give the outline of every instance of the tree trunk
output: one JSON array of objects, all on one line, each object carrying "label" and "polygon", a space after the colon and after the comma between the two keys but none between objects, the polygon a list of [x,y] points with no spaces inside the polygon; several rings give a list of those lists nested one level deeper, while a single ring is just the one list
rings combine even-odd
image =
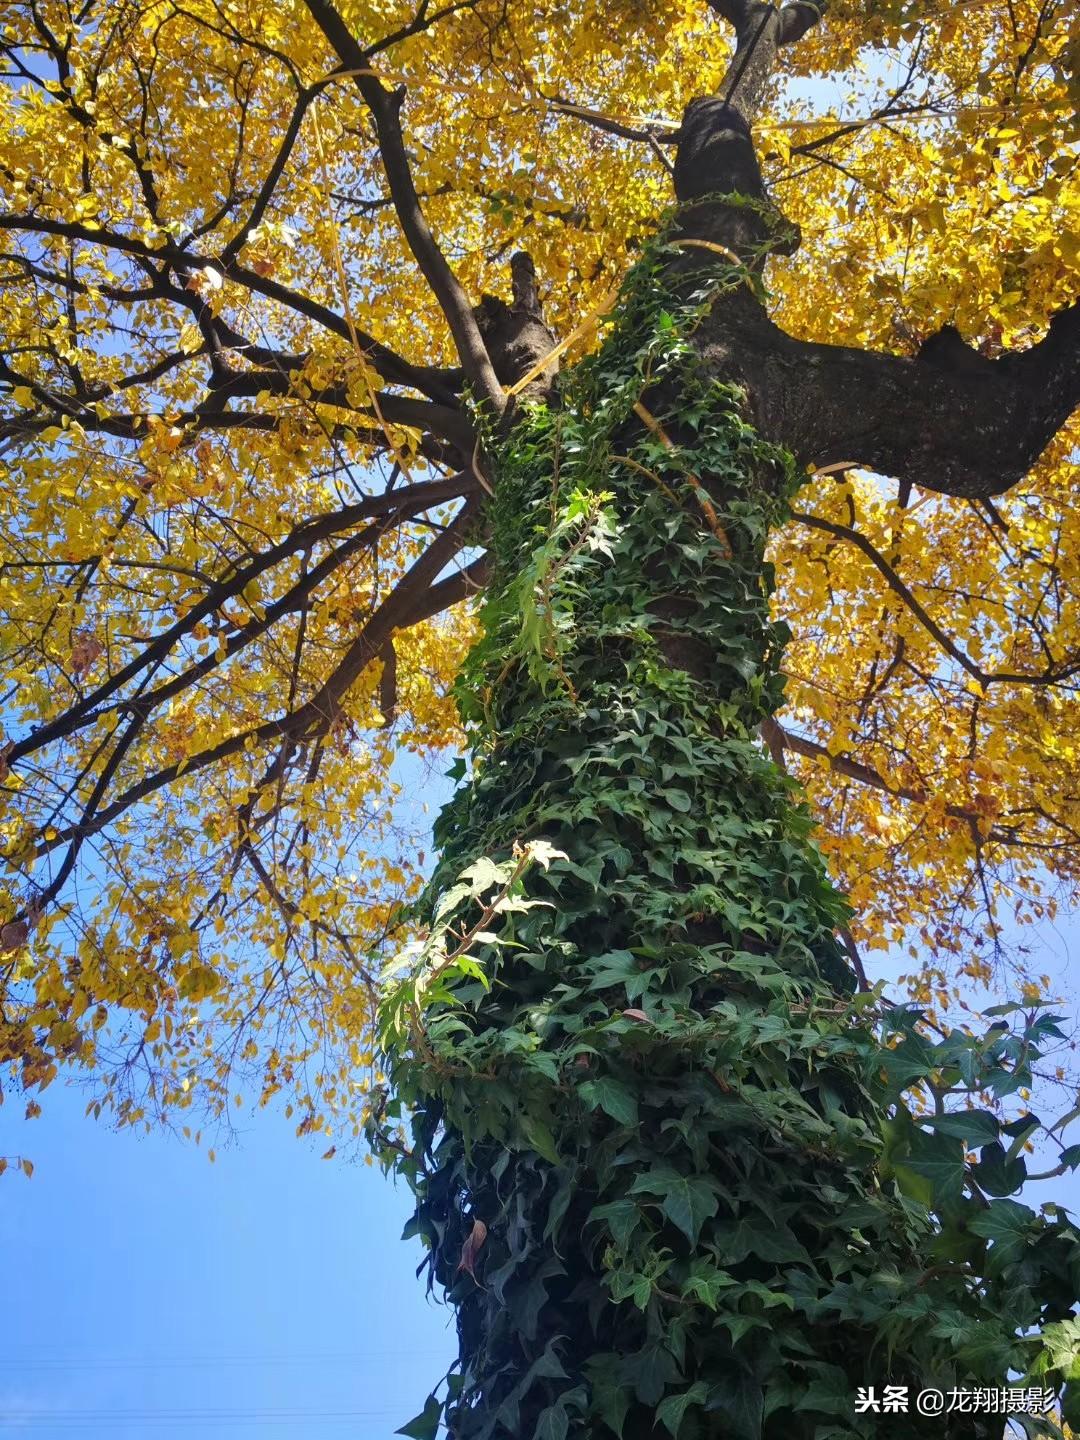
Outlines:
[{"label": "tree trunk", "polygon": [[[474,774],[437,823],[442,860],[429,893],[429,912],[470,953],[476,972],[448,977],[391,1067],[397,1095],[416,1108],[413,1151],[402,1163],[419,1194],[415,1228],[430,1242],[432,1276],[457,1306],[462,1363],[446,1418],[456,1440],[576,1435],[794,1437],[873,1435],[881,1415],[854,1415],[856,1386],[1003,1384],[1013,1320],[969,1288],[963,1265],[931,1259],[931,1222],[879,1176],[887,1096],[880,1043],[853,1001],[856,983],[836,934],[846,915],[810,837],[811,822],[792,784],[762,751],[758,730],[781,702],[784,625],[770,620],[766,539],[800,480],[790,457],[746,423],[751,398],[714,374],[716,309],[752,303],[753,270],[707,248],[687,264],[684,227],[644,257],[627,279],[614,329],[599,352],[563,379],[559,407],[530,409],[499,446],[490,532],[495,571],[459,696],[473,742]],[[516,864],[527,908],[485,907],[477,874],[463,910],[449,890],[477,859],[506,863],[537,839],[559,851],[547,869]],[[1001,1420],[890,1414],[890,1434],[1000,1435]],[[953,1323],[952,1341],[930,1335],[942,1316]]]}]

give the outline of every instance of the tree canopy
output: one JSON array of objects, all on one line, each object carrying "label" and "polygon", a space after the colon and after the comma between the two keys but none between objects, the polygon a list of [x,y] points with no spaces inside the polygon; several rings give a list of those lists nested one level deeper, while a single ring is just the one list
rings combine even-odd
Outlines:
[{"label": "tree canopy", "polygon": [[[685,107],[727,76],[742,7],[717,1],[328,3],[324,0],[12,0],[0,21],[6,75],[0,91],[0,464],[3,468],[0,586],[3,1005],[0,1056],[40,1087],[67,1061],[93,1070],[96,1098],[130,1121],[226,1109],[241,1084],[285,1100],[303,1131],[358,1123],[356,1088],[371,1060],[373,961],[425,864],[394,815],[403,770],[460,743],[450,686],[475,627],[469,601],[487,580],[485,424],[530,391],[534,357],[572,361],[592,350],[611,319],[617,285],[669,208]],[[1001,927],[1044,919],[1075,888],[1080,849],[1077,447],[1080,17],[1057,0],[838,0],[826,12],[802,0],[785,11],[800,36],[755,88],[754,133],[768,191],[802,242],[768,264],[766,308],[808,374],[829,375],[829,392],[800,394],[805,485],[771,551],[779,583],[774,609],[791,624],[785,708],[764,739],[807,786],[833,873],[854,904],[853,947],[911,946],[919,997],[944,1006],[957,979],[992,981]]]}]

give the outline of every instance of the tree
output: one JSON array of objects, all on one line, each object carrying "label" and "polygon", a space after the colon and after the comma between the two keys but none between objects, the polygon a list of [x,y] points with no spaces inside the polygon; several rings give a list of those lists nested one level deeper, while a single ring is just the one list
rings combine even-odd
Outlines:
[{"label": "tree", "polygon": [[[454,1435],[874,1434],[850,1403],[877,1363],[898,1384],[1001,1385],[1010,1371],[1068,1379],[1080,1239],[1015,1201],[1033,1122],[944,1106],[948,1093],[1021,1093],[1058,1028],[1029,995],[1019,1034],[928,1033],[907,1010],[883,1018],[856,948],[921,936],[935,955],[920,996],[947,1003],[947,966],[987,979],[1003,899],[1025,921],[1075,878],[1074,618],[1070,416],[1080,398],[1075,281],[1077,22],[1053,4],[846,6],[675,3],[566,10],[493,5],[50,4],[29,0],[5,21],[3,434],[11,486],[3,580],[9,639],[5,1053],[38,1086],[78,1059],[127,1121],[226,1104],[244,1069],[300,1107],[300,1131],[324,1129],[379,1044],[395,1093],[374,1085],[360,1123],[415,1186],[434,1274],[459,1304],[462,1361],[446,1409]],[[456,689],[477,764],[438,828],[442,857],[377,1022],[370,963],[418,887],[386,843],[390,745],[423,749],[450,734],[448,679],[472,624],[436,618],[486,583],[477,637]],[[851,914],[826,879],[783,757],[808,761],[831,860],[857,902]],[[847,74],[863,60],[865,113],[823,116],[811,75]],[[778,613],[806,620],[780,670],[787,628],[769,615],[770,547],[783,577]],[[955,1413],[945,1434],[991,1435],[1003,1422]],[[433,1435],[444,1406],[434,1398],[411,1432]]]}]

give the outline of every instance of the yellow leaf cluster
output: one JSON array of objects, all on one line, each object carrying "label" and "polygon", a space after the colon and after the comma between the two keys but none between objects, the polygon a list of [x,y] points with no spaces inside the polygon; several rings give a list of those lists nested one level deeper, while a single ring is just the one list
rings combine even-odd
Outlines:
[{"label": "yellow leaf cluster", "polygon": [[[98,1077],[98,1104],[146,1125],[192,1106],[224,1118],[239,1083],[289,1107],[306,1133],[358,1134],[357,1078],[368,1068],[373,959],[419,882],[424,819],[401,799],[457,740],[450,685],[474,625],[467,606],[399,628],[352,664],[355,637],[455,515],[450,504],[382,528],[348,514],[388,485],[432,478],[419,427],[385,419],[357,329],[423,367],[455,363],[445,318],[419,273],[386,188],[368,112],[300,0],[127,0],[81,21],[63,0],[10,1],[0,16],[9,74],[0,91],[0,435],[0,644],[5,738],[60,727],[33,765],[0,766],[1,915],[6,976],[0,1056],[36,1087],[76,1062]],[[1076,888],[1080,858],[1080,744],[1072,666],[1080,667],[1075,423],[1019,487],[989,506],[919,494],[853,471],[820,476],[775,545],[779,611],[793,626],[785,727],[820,820],[829,863],[856,903],[858,939],[935,956],[920,993],[944,999],[958,973],[988,981],[1001,927],[1045,920]],[[1022,0],[839,0],[775,79],[757,135],[769,186],[804,237],[797,256],[770,266],[770,307],[792,334],[909,354],[946,322],[988,357],[1032,342],[1079,285],[1080,16]],[[687,101],[718,83],[731,52],[730,32],[701,0],[478,0],[422,25],[407,0],[351,0],[338,8],[389,86],[401,86],[408,150],[424,214],[469,297],[508,292],[507,254],[524,246],[535,259],[547,321],[566,336],[603,302],[670,200],[663,146],[631,142],[581,115],[671,134]],[[40,914],[33,905],[78,836],[80,866]],[[227,394],[243,395],[251,421],[212,424]],[[306,715],[295,736],[274,718]]]}]

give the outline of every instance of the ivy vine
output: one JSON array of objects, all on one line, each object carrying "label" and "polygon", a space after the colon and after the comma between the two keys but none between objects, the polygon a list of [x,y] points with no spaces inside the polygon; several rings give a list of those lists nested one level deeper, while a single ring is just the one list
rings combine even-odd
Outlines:
[{"label": "ivy vine", "polygon": [[[688,272],[684,255],[658,242],[630,273],[604,345],[563,379],[558,406],[529,408],[509,436],[492,442],[497,477],[490,515],[494,575],[457,695],[471,742],[472,772],[436,825],[442,858],[421,908],[425,929],[389,978],[379,1024],[392,1095],[371,1117],[381,1156],[412,1185],[431,1280],[457,1308],[460,1362],[403,1435],[432,1437],[443,1422],[456,1440],[564,1440],[568,1436],[821,1440],[875,1435],[881,1417],[854,1413],[858,1385],[1000,1386],[1023,1374],[1060,1387],[1075,1362],[1072,1308],[1080,1290],[1080,1238],[1064,1212],[1040,1215],[1011,1198],[1025,1179],[1025,1120],[1009,1125],[977,1097],[1015,1093],[1058,1026],[1040,1011],[982,1037],[928,1035],[914,1013],[858,992],[838,936],[849,913],[827,878],[798,789],[763,753],[758,727],[781,704],[785,626],[770,617],[766,541],[801,481],[788,455],[761,440],[740,412],[741,395],[710,380],[690,341],[717,292],[745,282],[741,267],[708,254]],[[944,1436],[992,1435],[995,1421],[957,1414],[932,1423]],[[898,1413],[887,1422],[896,1439],[926,1435],[927,1420]],[[1059,1434],[1048,1418],[1027,1417],[1030,1434]]]}]

